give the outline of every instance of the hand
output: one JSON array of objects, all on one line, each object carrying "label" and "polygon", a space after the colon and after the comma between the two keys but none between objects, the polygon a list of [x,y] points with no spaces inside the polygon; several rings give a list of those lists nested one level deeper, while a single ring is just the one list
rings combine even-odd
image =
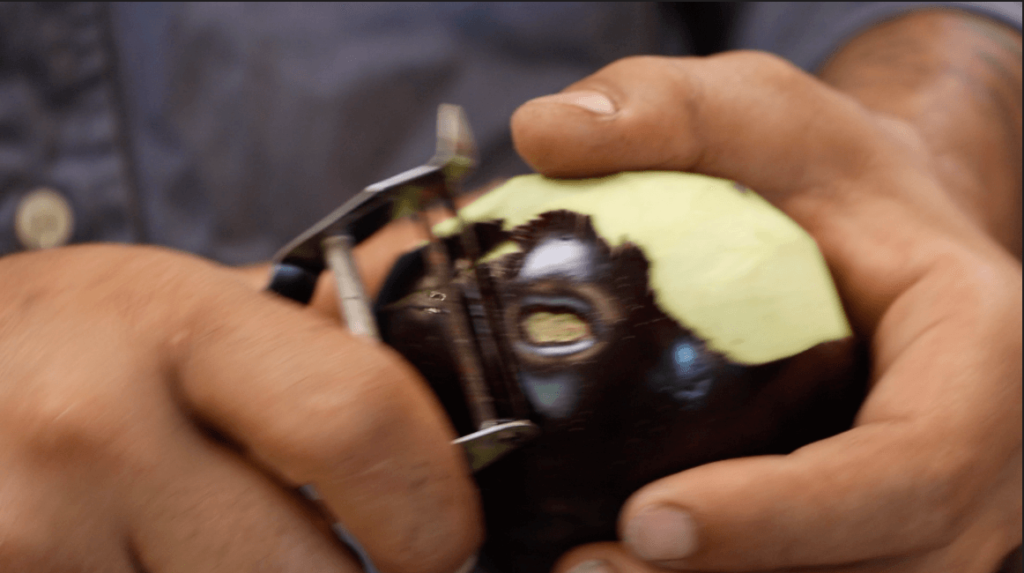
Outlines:
[{"label": "hand", "polygon": [[382,571],[451,573],[464,562],[482,538],[477,495],[461,450],[449,444],[454,435],[442,410],[417,374],[384,345],[353,338],[326,318],[249,286],[237,273],[190,256],[145,247],[83,246],[0,258],[0,506],[0,570],[25,573],[64,572],[362,571],[355,560],[334,538],[325,521],[291,490],[301,484],[314,483],[329,510],[359,539]]},{"label": "hand", "polygon": [[[1021,540],[1021,265],[997,239],[1015,236],[999,222],[1014,224],[1019,242],[1020,212],[981,218],[988,210],[963,207],[969,199],[998,201],[1006,193],[1019,193],[1019,156],[1000,165],[1001,151],[976,152],[991,161],[991,174],[973,170],[978,164],[935,152],[933,133],[900,116],[876,111],[777,58],[762,53],[738,52],[707,58],[634,58],[617,62],[556,95],[528,102],[513,116],[513,137],[522,156],[539,172],[556,177],[583,177],[630,170],[683,170],[734,179],[752,187],[813,234],[830,265],[855,330],[872,343],[872,389],[852,430],[786,455],[729,460],[698,467],[649,484],[629,499],[620,516],[621,543],[579,548],[559,562],[558,572],[580,566],[579,572],[732,571],[831,573],[990,573]],[[1014,181],[1011,170],[1017,170],[1015,187],[971,187],[986,181]],[[1018,103],[1015,132],[1019,151],[1020,120]]]}]

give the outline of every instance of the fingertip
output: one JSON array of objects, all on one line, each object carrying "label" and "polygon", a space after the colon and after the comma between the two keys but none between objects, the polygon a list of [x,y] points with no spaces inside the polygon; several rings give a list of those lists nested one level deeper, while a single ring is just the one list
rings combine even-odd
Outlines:
[{"label": "fingertip", "polygon": [[611,567],[607,561],[599,559],[590,559],[575,565],[566,573],[616,573],[615,569]]},{"label": "fingertip", "polygon": [[605,165],[601,156],[593,152],[594,147],[600,145],[605,136],[607,123],[618,116],[618,106],[605,94],[590,89],[545,96],[526,102],[515,111],[510,122],[513,141],[516,151],[535,171],[549,177],[575,177],[610,173],[616,169]]},{"label": "fingertip", "polygon": [[698,529],[697,524],[691,513],[676,506],[665,504],[654,504],[639,509],[632,517],[627,520],[624,529],[624,543],[638,556],[649,561],[660,561],[682,559],[691,555],[698,549]]},{"label": "fingertip", "polygon": [[601,542],[578,547],[563,555],[552,570],[555,573],[652,573],[656,571],[655,567],[644,563],[632,555],[619,543],[607,542]]}]

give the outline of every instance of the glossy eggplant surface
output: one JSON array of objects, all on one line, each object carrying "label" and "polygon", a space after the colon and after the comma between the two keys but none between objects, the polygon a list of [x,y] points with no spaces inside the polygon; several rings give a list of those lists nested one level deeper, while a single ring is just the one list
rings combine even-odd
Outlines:
[{"label": "glossy eggplant surface", "polygon": [[[628,495],[650,481],[708,462],[741,456],[784,453],[849,428],[865,393],[866,363],[863,348],[851,337],[825,341],[795,355],[762,364],[741,364],[716,351],[690,328],[660,310],[648,281],[650,263],[639,248],[627,241],[614,248],[596,234],[588,216],[563,210],[544,213],[523,226],[502,232],[500,222],[474,224],[482,254],[498,247],[497,255],[482,258],[501,315],[495,338],[512,356],[506,367],[541,436],[476,475],[483,500],[488,533],[481,559],[484,570],[495,573],[545,572],[564,551],[582,543],[615,539],[617,514]],[[445,247],[458,273],[448,282],[432,277],[421,251],[404,256],[392,271],[378,300],[377,316],[384,339],[418,368],[437,394],[460,434],[475,431],[459,379],[459,368],[451,338],[452,307],[439,302],[465,299],[474,277],[456,239],[448,239]],[[509,412],[508,393],[492,387],[498,412]]]}]

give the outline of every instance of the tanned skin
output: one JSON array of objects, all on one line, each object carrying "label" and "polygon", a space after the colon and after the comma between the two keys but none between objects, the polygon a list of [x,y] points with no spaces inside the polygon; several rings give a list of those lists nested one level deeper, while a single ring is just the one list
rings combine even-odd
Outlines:
[{"label": "tanned skin", "polygon": [[[872,342],[873,387],[853,430],[786,456],[730,460],[690,470],[645,486],[621,513],[622,543],[583,548],[562,560],[559,572],[588,562],[589,572],[728,571],[827,573],[990,573],[1021,540],[1021,408],[1020,35],[966,14],[928,11],[908,16],[857,37],[815,79],[774,56],[741,51],[704,58],[632,58],[617,62],[555,96],[526,103],[511,123],[518,151],[541,173],[576,178],[626,170],[673,169],[734,178],[755,189],[813,234],[827,259],[856,332]],[[349,336],[333,321],[259,291],[266,281],[186,255],[149,247],[86,245],[0,258],[0,571],[71,572],[359,571],[359,565],[291,489],[302,483],[316,483],[326,507],[349,526],[387,573],[449,573],[469,559],[483,538],[479,500],[444,413],[414,370],[386,347]],[[378,264],[418,238],[407,225],[360,250],[366,264]]]},{"label": "tanned skin", "polygon": [[852,430],[785,456],[727,460],[686,471],[643,487],[626,503],[619,521],[623,543],[588,546],[568,554],[556,568],[559,573],[651,573],[655,571],[724,571],[826,573],[991,573],[1021,542],[1021,45],[1020,34],[989,20],[957,11],[921,11],[874,28],[847,44],[814,78],[767,54],[735,51],[706,58],[636,58],[617,62],[558,94],[524,104],[512,119],[517,149],[536,170],[552,176],[583,177],[624,170],[675,169],[731,178],[752,187],[809,231],[826,257],[856,332],[872,343],[872,389]]},{"label": "tanned skin", "polygon": [[872,110],[913,124],[935,162],[936,170],[945,177],[946,191],[977,224],[1017,257],[1021,257],[1021,197],[1022,54],[1020,33],[990,19],[953,11],[929,11],[908,16],[873,28],[850,43],[820,71],[820,79],[853,97]]}]

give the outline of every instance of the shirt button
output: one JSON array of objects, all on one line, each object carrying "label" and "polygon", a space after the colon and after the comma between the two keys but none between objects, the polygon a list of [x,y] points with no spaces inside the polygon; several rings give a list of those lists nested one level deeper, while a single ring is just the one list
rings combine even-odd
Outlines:
[{"label": "shirt button", "polygon": [[74,224],[73,213],[67,200],[57,191],[47,188],[38,188],[25,195],[18,204],[15,215],[15,229],[17,237],[25,249],[38,249],[62,246],[70,239]]}]

